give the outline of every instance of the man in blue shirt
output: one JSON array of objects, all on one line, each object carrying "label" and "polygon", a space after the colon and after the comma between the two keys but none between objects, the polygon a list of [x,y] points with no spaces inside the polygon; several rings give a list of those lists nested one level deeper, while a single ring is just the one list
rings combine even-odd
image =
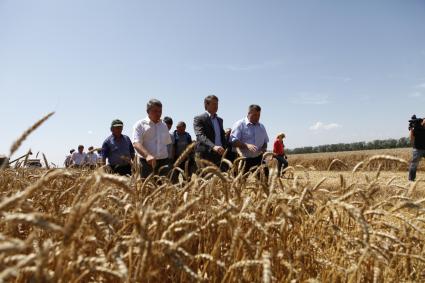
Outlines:
[{"label": "man in blue shirt", "polygon": [[111,126],[111,130],[112,134],[105,140],[102,146],[102,160],[105,165],[106,158],[113,172],[122,175],[131,175],[131,168],[132,160],[135,155],[135,151],[131,141],[129,137],[122,134],[123,128],[123,122],[117,119],[112,121]]},{"label": "man in blue shirt", "polygon": [[233,127],[230,139],[234,147],[239,148],[242,156],[245,160],[245,173],[252,167],[261,165],[263,154],[266,150],[269,139],[264,125],[259,122],[261,113],[261,106],[253,104],[249,106],[247,117],[236,122]]}]

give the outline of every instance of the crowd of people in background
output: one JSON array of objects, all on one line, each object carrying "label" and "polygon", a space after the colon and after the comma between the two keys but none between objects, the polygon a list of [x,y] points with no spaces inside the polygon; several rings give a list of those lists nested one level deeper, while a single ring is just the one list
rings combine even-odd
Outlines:
[{"label": "crowd of people in background", "polygon": [[[131,175],[134,170],[132,164],[136,156],[140,164],[140,174],[144,179],[152,173],[164,176],[169,174],[174,165],[190,175],[199,167],[195,160],[204,160],[204,162],[214,164],[223,171],[229,170],[228,162],[222,162],[223,158],[232,162],[239,157],[244,160],[244,173],[261,165],[264,161],[263,156],[267,149],[269,137],[265,127],[260,121],[261,113],[261,106],[254,104],[249,106],[246,116],[235,122],[232,128],[224,129],[224,120],[217,115],[220,100],[214,95],[209,95],[204,100],[204,112],[194,117],[193,124],[196,140],[186,131],[186,123],[182,121],[177,122],[175,130],[172,130],[173,118],[166,116],[161,120],[163,107],[162,103],[156,99],[149,100],[146,107],[147,116],[134,124],[131,138],[122,134],[124,123],[118,119],[113,120],[110,127],[111,135],[107,137],[99,149],[95,149],[91,146],[85,154],[83,145],[79,145],[77,151],[71,150],[65,161],[65,167],[83,167],[94,168],[98,165],[108,165],[112,172],[121,175]],[[277,159],[279,173],[288,166],[287,158],[285,154],[283,140],[286,134],[280,133],[276,138],[273,145],[273,156]],[[171,176],[172,182],[177,182],[179,173],[173,170]],[[187,151],[194,141],[197,141],[194,151]]]},{"label": "crowd of people in background", "polygon": [[64,163],[65,167],[73,167],[75,168],[86,167],[94,169],[98,165],[101,163],[101,151],[100,149],[96,149],[92,146],[89,147],[87,153],[84,152],[84,148],[83,144],[78,146],[78,151],[75,151],[75,149],[70,149],[70,154],[66,156]]}]

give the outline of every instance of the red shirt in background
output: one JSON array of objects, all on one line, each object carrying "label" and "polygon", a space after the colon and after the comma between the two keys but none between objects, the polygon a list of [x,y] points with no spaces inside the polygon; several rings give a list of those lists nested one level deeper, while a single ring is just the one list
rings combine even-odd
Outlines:
[{"label": "red shirt in background", "polygon": [[276,139],[274,143],[273,150],[273,152],[277,155],[284,155],[284,146],[283,141],[281,141],[278,139]]}]

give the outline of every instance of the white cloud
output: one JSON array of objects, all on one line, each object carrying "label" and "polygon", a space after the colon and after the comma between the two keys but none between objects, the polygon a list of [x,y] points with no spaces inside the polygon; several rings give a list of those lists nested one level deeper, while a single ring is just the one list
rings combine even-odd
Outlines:
[{"label": "white cloud", "polygon": [[328,104],[330,103],[328,95],[317,93],[305,92],[301,92],[303,93],[299,93],[296,97],[292,99],[292,103],[297,104],[306,104],[321,105]]},{"label": "white cloud", "polygon": [[424,93],[418,92],[414,92],[409,95],[409,96],[415,98],[424,97],[425,95]]},{"label": "white cloud", "polygon": [[319,121],[317,122],[308,129],[315,131],[322,130],[330,130],[334,129],[339,128],[342,126],[336,123],[333,123],[325,124],[322,122]]},{"label": "white cloud", "polygon": [[92,130],[88,130],[88,134],[91,135],[93,134],[93,131]]},{"label": "white cloud", "polygon": [[265,62],[256,64],[241,65],[231,64],[213,64],[193,65],[189,66],[190,69],[200,71],[208,69],[222,69],[230,71],[252,71],[271,68],[276,67],[282,64],[281,62],[277,61],[269,61]]},{"label": "white cloud", "polygon": [[341,76],[325,76],[322,78],[332,80],[341,81],[345,83],[347,83],[353,80],[352,79],[351,77]]},{"label": "white cloud", "polygon": [[423,82],[414,86],[413,87],[413,92],[409,94],[409,97],[414,98],[421,98],[425,97],[425,82]]}]

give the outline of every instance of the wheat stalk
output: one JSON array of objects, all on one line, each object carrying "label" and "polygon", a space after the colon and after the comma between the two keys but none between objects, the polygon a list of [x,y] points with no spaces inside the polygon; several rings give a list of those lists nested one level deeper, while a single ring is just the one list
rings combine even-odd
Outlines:
[{"label": "wheat stalk", "polygon": [[23,141],[25,141],[28,136],[40,126],[54,114],[56,113],[54,112],[52,112],[43,117],[35,123],[20,136],[12,145],[10,150],[9,157],[11,157],[15,151],[19,148]]}]

